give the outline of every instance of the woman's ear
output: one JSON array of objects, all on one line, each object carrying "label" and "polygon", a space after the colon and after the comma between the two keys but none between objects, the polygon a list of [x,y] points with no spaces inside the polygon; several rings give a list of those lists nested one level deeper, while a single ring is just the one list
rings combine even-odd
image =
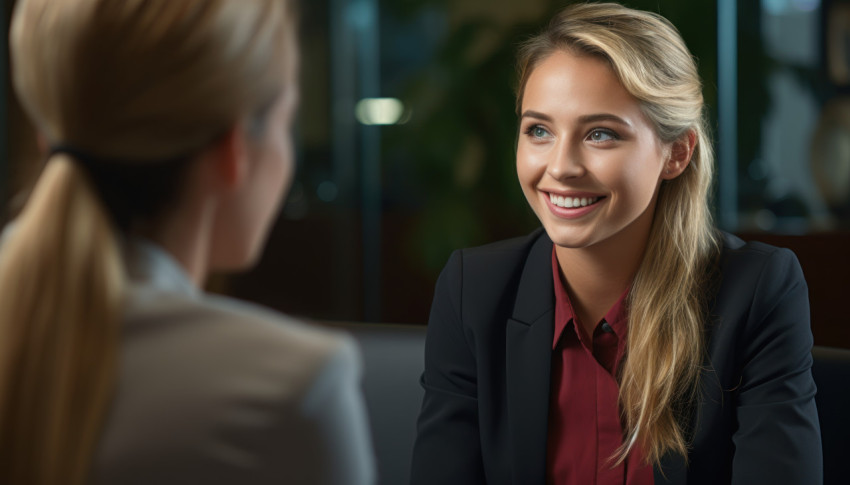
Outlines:
[{"label": "woman's ear", "polygon": [[661,178],[665,180],[670,180],[679,176],[687,167],[690,162],[696,147],[697,140],[695,131],[689,130],[685,134],[671,144],[668,158],[666,162],[662,173]]},{"label": "woman's ear", "polygon": [[228,191],[237,190],[243,183],[247,176],[249,156],[245,131],[241,123],[236,123],[214,140],[207,150],[212,166],[212,175],[217,185]]}]

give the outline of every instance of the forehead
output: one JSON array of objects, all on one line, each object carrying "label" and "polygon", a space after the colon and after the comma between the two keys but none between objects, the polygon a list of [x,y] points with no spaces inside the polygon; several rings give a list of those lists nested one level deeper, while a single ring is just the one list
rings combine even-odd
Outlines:
[{"label": "forehead", "polygon": [[577,54],[560,50],[551,54],[538,63],[529,76],[524,89],[522,101],[522,111],[528,110],[543,111],[553,116],[561,114],[578,116],[597,113],[609,113],[642,118],[641,103],[625,89],[606,60],[596,56]]}]

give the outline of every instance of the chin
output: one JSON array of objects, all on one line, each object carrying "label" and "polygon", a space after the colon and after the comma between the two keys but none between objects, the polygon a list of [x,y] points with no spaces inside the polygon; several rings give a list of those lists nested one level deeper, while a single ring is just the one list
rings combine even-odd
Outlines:
[{"label": "chin", "polygon": [[582,233],[573,229],[561,228],[552,228],[544,224],[544,229],[549,237],[555,245],[566,248],[575,249],[587,248],[597,242],[597,238],[592,234]]}]

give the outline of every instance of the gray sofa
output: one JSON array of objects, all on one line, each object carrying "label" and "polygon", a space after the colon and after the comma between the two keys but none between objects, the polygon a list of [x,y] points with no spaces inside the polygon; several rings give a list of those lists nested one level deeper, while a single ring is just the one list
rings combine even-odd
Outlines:
[{"label": "gray sofa", "polygon": [[423,395],[419,380],[424,367],[424,357],[425,325],[386,325],[357,323],[340,325],[357,339],[361,347],[364,366],[364,393],[368,410],[376,456],[379,480],[380,485],[406,485],[409,481],[410,463],[417,419]]}]

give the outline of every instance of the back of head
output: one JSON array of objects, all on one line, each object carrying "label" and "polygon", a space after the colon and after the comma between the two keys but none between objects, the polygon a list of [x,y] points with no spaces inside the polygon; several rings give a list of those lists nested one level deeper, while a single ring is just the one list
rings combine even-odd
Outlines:
[{"label": "back of head", "polygon": [[[137,220],[155,216],[179,193],[183,166],[165,162],[188,160],[240,120],[249,128],[261,125],[267,110],[284,90],[294,86],[296,54],[293,14],[288,0],[18,0],[11,29],[11,53],[14,87],[24,107],[47,142],[66,149],[52,155],[21,214],[4,236],[0,258],[0,483],[84,483],[113,386],[125,275],[116,240],[116,227],[126,228]],[[104,179],[91,161],[113,173],[135,175]],[[122,199],[135,199],[117,213],[113,205]],[[67,154],[86,153],[88,161]]]},{"label": "back of head", "polygon": [[249,116],[273,102],[293,73],[294,37],[286,2],[277,1],[169,0],[22,0],[15,14],[11,35],[14,85],[29,115],[49,142],[67,144],[104,158],[145,161],[182,156],[202,147],[241,116]]},{"label": "back of head", "polygon": [[718,246],[708,203],[713,174],[713,150],[705,117],[701,81],[693,58],[675,27],[666,19],[654,13],[631,9],[615,3],[573,4],[555,16],[543,31],[522,45],[518,57],[519,84],[516,111],[521,112],[525,85],[533,70],[552,53],[558,51],[597,57],[605,61],[627,92],[639,102],[643,113],[662,143],[671,144],[685,137],[694,136],[695,146],[690,162],[680,176],[661,183],[647,249],[629,294],[629,336],[626,361],[620,373],[620,404],[626,426],[626,443],[618,453],[621,460],[635,443],[639,443],[650,461],[658,462],[664,453],[671,451],[686,455],[687,445],[680,411],[689,405],[695,394],[702,354],[702,333],[705,301],[704,280]]}]

